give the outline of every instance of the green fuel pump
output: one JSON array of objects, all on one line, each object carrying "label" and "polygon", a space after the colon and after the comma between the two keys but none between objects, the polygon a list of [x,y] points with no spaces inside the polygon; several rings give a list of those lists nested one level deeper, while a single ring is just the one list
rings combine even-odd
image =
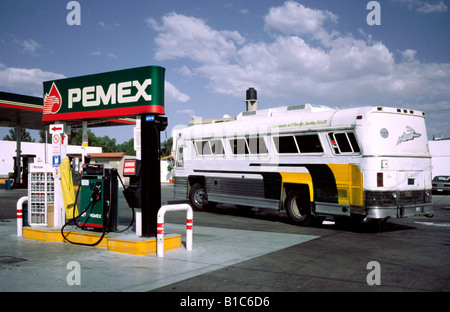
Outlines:
[{"label": "green fuel pump", "polygon": [[[80,214],[67,221],[61,229],[61,233],[65,240],[73,244],[94,246],[100,243],[107,232],[121,233],[129,229],[133,224],[135,215],[134,208],[132,208],[133,215],[132,220],[128,227],[118,232],[118,178],[123,183],[116,169],[105,169],[103,165],[99,164],[85,164],[83,167],[83,176],[81,177],[79,189],[75,200],[77,200],[79,192],[81,193],[80,200],[80,205],[82,210]],[[64,228],[73,221],[76,226],[85,229],[101,230],[103,233],[97,242],[90,244],[80,243],[71,241],[64,233]],[[79,218],[79,225],[77,220]]]},{"label": "green fuel pump", "polygon": [[[81,177],[80,198],[80,207],[86,207],[91,203],[91,208],[80,215],[80,227],[89,228],[104,230],[108,232],[116,231],[118,226],[118,174],[116,169],[105,169],[102,164],[85,164],[83,170],[83,176]],[[97,189],[99,190],[95,198],[91,201],[93,192]]]}]

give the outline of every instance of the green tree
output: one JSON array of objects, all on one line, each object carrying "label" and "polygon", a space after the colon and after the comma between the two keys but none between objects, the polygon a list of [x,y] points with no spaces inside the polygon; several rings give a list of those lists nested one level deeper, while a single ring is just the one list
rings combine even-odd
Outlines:
[{"label": "green tree", "polygon": [[[136,152],[134,149],[134,140],[133,138],[120,144],[118,144],[115,138],[109,138],[108,136],[98,137],[89,129],[87,130],[89,146],[102,147],[102,152],[106,153],[109,152],[123,152],[129,156],[135,156]],[[81,128],[73,130],[69,138],[69,145],[82,145],[82,129]],[[174,139],[170,138],[161,143],[161,155],[166,156],[170,155],[172,146],[172,140]],[[41,139],[43,136],[42,143],[45,139],[45,132],[43,131],[41,135]]]},{"label": "green tree", "polygon": [[131,139],[121,144],[117,145],[116,150],[118,152],[124,152],[125,154],[126,155],[131,156],[135,156],[136,155],[136,151],[134,149],[134,140],[132,137]]},{"label": "green tree", "polygon": [[[111,152],[125,152],[126,155],[135,155],[133,140],[134,139],[130,139],[130,140],[121,144],[117,144],[116,138],[111,138],[108,136],[98,137],[89,129],[87,130],[89,146],[102,147],[102,152],[106,153]],[[69,139],[69,144],[74,145],[82,145],[82,128],[73,131]]]},{"label": "green tree", "polygon": [[48,129],[43,129],[45,130],[40,130],[39,133],[40,138],[39,143],[45,143],[45,140],[47,134],[47,143],[51,144],[51,139],[52,137],[50,133],[49,135]]},{"label": "green tree", "polygon": [[[35,142],[35,139],[31,138],[31,136],[29,132],[25,129],[22,128],[21,131],[21,141],[24,142]],[[17,137],[17,133],[16,128],[12,128],[10,129],[9,130],[9,134],[5,136],[4,136],[3,140],[12,141],[16,141]]]},{"label": "green tree", "polygon": [[103,153],[116,152],[116,139],[114,138],[112,139],[107,136],[103,136],[98,138],[97,146],[103,147],[102,148]]},{"label": "green tree", "polygon": [[171,153],[173,143],[173,139],[174,138],[170,137],[162,143],[161,144],[161,148],[160,146],[161,151],[161,155],[162,157],[167,156],[169,156]]},{"label": "green tree", "polygon": [[[72,132],[69,138],[69,144],[72,145],[82,145],[82,129],[80,128]],[[88,137],[88,141],[90,146],[99,146],[98,143],[98,137],[96,137],[94,133],[89,129],[87,131]]]}]

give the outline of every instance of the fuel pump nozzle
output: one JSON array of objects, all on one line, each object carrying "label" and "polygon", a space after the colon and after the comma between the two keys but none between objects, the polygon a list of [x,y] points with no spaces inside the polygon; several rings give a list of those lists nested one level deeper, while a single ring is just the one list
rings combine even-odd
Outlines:
[{"label": "fuel pump nozzle", "polygon": [[91,201],[91,202],[100,200],[101,190],[101,184],[97,184],[92,192]]}]

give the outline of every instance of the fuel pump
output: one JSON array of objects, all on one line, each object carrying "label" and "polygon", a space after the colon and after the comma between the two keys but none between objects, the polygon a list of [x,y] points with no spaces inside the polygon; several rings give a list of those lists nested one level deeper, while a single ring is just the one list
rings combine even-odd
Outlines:
[{"label": "fuel pump", "polygon": [[[106,232],[123,232],[131,227],[134,221],[134,208],[142,208],[142,237],[156,236],[157,230],[157,214],[161,204],[160,165],[160,132],[168,126],[167,117],[156,115],[141,115],[141,124],[142,162],[138,160],[128,160],[124,166],[124,176],[130,177],[130,184],[123,192],[129,206],[133,212],[133,219],[128,228],[122,231],[117,231],[118,223],[118,202],[117,198],[118,188],[117,177],[123,183],[116,169],[106,169],[101,165],[90,165],[88,161],[83,167],[83,174],[80,180],[79,193],[81,190],[80,207],[81,213],[70,220],[60,229],[65,241],[75,244],[94,246],[101,242]],[[63,230],[72,221],[79,227],[86,229],[101,229],[103,233],[100,239],[92,244],[77,243],[69,240],[65,235]],[[77,193],[75,202],[79,199]],[[81,224],[76,223],[78,218]]]},{"label": "fuel pump", "polygon": [[108,232],[116,231],[118,224],[118,174],[116,169],[107,169],[101,164],[85,164],[83,167],[83,174],[81,178],[80,199],[80,207],[87,207],[91,201],[93,192],[97,192],[96,197],[92,202],[91,207],[80,216],[80,226],[85,228],[104,229]]},{"label": "fuel pump", "polygon": [[[79,187],[75,201],[77,200],[79,192],[81,193],[80,200],[81,213],[77,216],[73,215],[73,219],[68,220],[65,225],[61,228],[61,233],[65,240],[73,244],[94,246],[100,243],[106,233],[111,232],[119,233],[128,230],[132,225],[134,221],[134,208],[133,211],[133,217],[131,222],[128,227],[118,232],[118,178],[123,183],[116,169],[107,169],[101,164],[85,164],[83,167],[83,174],[81,178]],[[73,221],[76,226],[85,229],[102,230],[102,235],[98,241],[92,244],[79,243],[71,241],[64,235],[64,228]]]}]

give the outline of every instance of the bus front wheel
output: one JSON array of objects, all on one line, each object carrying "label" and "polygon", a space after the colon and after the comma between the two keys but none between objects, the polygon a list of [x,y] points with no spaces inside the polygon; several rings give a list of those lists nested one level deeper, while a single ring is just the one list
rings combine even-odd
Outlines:
[{"label": "bus front wheel", "polygon": [[309,197],[307,193],[303,191],[299,190],[290,191],[285,201],[285,206],[286,212],[289,218],[295,223],[304,226],[308,226],[311,222],[313,217],[310,212],[310,206]]},{"label": "bus front wheel", "polygon": [[198,210],[203,209],[212,209],[216,204],[208,200],[208,196],[206,190],[204,186],[198,183],[195,183],[191,188],[189,192],[189,200],[193,208]]}]

